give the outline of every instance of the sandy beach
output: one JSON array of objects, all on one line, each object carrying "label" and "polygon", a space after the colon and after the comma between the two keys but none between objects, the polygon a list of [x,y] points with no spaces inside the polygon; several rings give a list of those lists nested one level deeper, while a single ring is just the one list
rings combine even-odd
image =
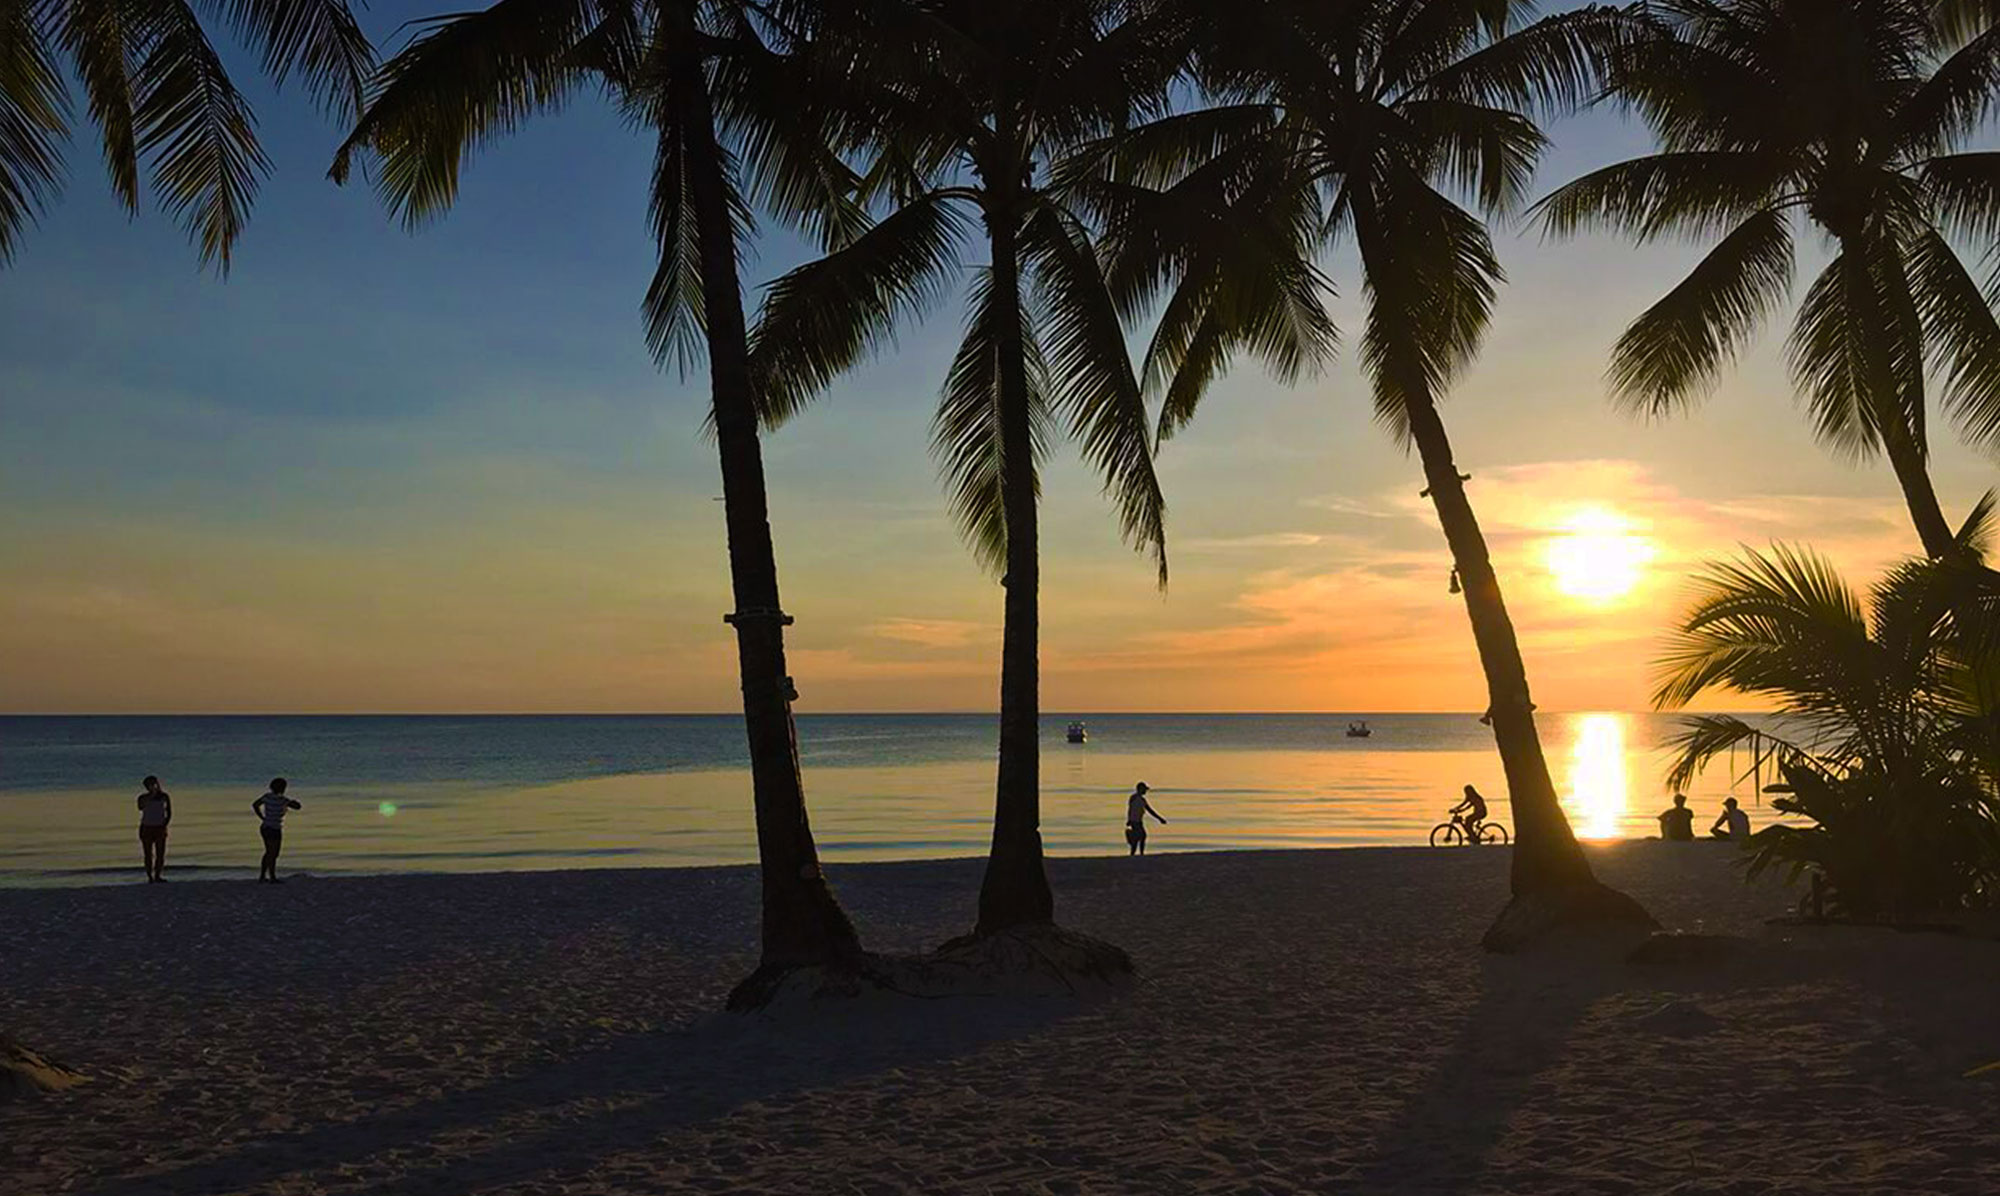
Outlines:
[{"label": "sandy beach", "polygon": [[[895,1002],[776,1022],[714,1013],[753,958],[755,875],[737,868],[298,879],[277,890],[231,882],[0,892],[0,1028],[95,1078],[79,1089],[0,1107],[0,1176],[8,1196],[234,1193],[545,1194],[696,1192],[1992,1192],[2000,1182],[2000,1073],[1965,1074],[2000,1057],[2000,943],[1946,935],[1766,925],[1791,899],[1776,886],[1745,887],[1722,848],[1633,842],[1592,851],[1601,876],[1640,897],[1669,927],[1743,939],[1713,962],[1647,966],[1577,951],[1493,959],[1474,946],[1504,892],[1505,852],[1363,849],[1052,860],[1064,922],[1130,948],[1142,971],[1132,991],[1106,1000]],[[980,865],[974,860],[844,866],[836,882],[874,948],[918,950],[966,928]]]}]

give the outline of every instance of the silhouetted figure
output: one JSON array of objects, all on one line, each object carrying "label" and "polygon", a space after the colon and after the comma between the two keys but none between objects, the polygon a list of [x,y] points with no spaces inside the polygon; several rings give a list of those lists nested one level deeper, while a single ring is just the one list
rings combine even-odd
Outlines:
[{"label": "silhouetted figure", "polygon": [[276,866],[282,847],[283,823],[288,811],[302,809],[301,803],[286,796],[287,783],[284,777],[271,780],[270,791],[250,804],[261,820],[260,832],[264,845],[264,852],[260,866],[259,882],[281,883],[276,872]]},{"label": "silhouetted figure", "polygon": [[1739,807],[1737,800],[1733,797],[1725,798],[1723,811],[1711,828],[1711,836],[1717,839],[1745,841],[1750,835],[1750,826],[1748,817]]},{"label": "silhouetted figure", "polygon": [[1690,842],[1694,840],[1692,811],[1687,808],[1687,796],[1677,792],[1673,798],[1673,807],[1658,815],[1662,839],[1667,841]]},{"label": "silhouetted figure", "polygon": [[1128,856],[1144,854],[1147,838],[1144,817],[1150,815],[1164,825],[1167,821],[1151,807],[1145,795],[1150,789],[1144,781],[1138,783],[1128,799],[1128,817],[1126,829],[1126,839],[1128,843]]},{"label": "silhouetted figure", "polygon": [[1486,801],[1473,785],[1467,784],[1464,788],[1465,799],[1449,812],[1454,815],[1465,814],[1464,822],[1466,834],[1465,841],[1466,845],[1477,845],[1479,841],[1479,829],[1488,814]]},{"label": "silhouetted figure", "polygon": [[148,883],[163,882],[169,825],[172,817],[171,797],[161,786],[157,777],[149,775],[142,780],[143,791],[135,801],[140,814],[138,831]]}]

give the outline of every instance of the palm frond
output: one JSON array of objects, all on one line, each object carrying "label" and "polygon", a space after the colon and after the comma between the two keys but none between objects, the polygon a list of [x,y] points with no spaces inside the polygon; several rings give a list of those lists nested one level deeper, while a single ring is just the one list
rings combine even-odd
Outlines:
[{"label": "palm frond", "polygon": [[136,210],[138,202],[139,170],[132,73],[148,34],[124,0],[69,0],[58,11],[57,38],[73,65],[85,92],[89,117],[98,129],[114,195],[128,211]]},{"label": "palm frond", "polygon": [[66,95],[60,71],[50,54],[35,16],[39,6],[31,0],[0,0],[0,266],[12,259],[20,232],[35,219],[63,181],[60,146],[68,135]]},{"label": "palm frond", "polygon": [[660,103],[652,119],[656,125],[654,165],[650,181],[648,215],[658,260],[641,305],[647,343],[657,362],[674,367],[684,376],[704,360],[707,305],[703,282],[699,224],[695,210],[684,129],[677,107]]},{"label": "palm frond", "polygon": [[1377,418],[1399,442],[1407,438],[1410,405],[1434,401],[1475,353],[1486,328],[1502,272],[1484,224],[1418,178],[1391,167],[1380,172],[1366,201],[1367,218],[1357,215],[1355,225],[1369,299],[1367,321],[1360,350],[1362,363],[1373,383]]},{"label": "palm frond", "polygon": [[2000,322],[1995,319],[1991,297],[1982,292],[1948,242],[1936,231],[1927,229],[1912,241],[1909,276],[1924,325],[1925,335],[1944,370],[1942,401],[1969,444],[1987,447],[2000,446]]},{"label": "palm frond", "polygon": [[1881,141],[1889,152],[1912,156],[1941,152],[1975,131],[1988,119],[2000,94],[2000,28],[1989,27],[1965,43],[1921,80],[1895,112],[1892,130]]},{"label": "palm frond", "polygon": [[1631,10],[1592,4],[1573,11],[1551,15],[1493,41],[1433,72],[1415,90],[1416,94],[1553,114],[1565,114],[1582,106],[1597,94],[1608,69],[1620,49],[1652,33],[1650,24],[1635,19]]},{"label": "palm frond", "polygon": [[1945,232],[1987,246],[2000,239],[2000,151],[1955,154],[1927,159],[1917,164],[1916,175],[1923,199]]},{"label": "palm frond", "polygon": [[844,247],[792,271],[770,284],[752,341],[752,367],[760,382],[765,425],[777,428],[830,385],[836,377],[890,341],[900,320],[925,315],[946,293],[959,268],[959,253],[969,227],[954,193],[934,192],[905,204]]},{"label": "palm frond", "polygon": [[[997,576],[1006,571],[1007,533],[1002,487],[1003,457],[999,414],[1002,334],[1009,320],[1017,326],[1024,353],[1035,464],[1045,457],[1051,436],[1046,368],[1026,310],[1009,308],[998,299],[989,267],[975,272],[970,286],[965,334],[951,364],[933,423],[932,446],[954,519],[979,563]],[[1035,495],[1040,496],[1039,470],[1036,466]]]},{"label": "palm frond", "polygon": [[1753,695],[1781,696],[1811,703],[1844,703],[1853,692],[1871,688],[1875,651],[1860,601],[1825,558],[1806,550],[1777,546],[1768,555],[1749,552],[1739,561],[1713,562],[1693,580],[1697,598],[1676,626],[1656,666],[1658,678],[1652,702],[1659,709],[1679,708],[1715,687]]},{"label": "palm frond", "polygon": [[344,121],[352,121],[362,112],[366,85],[374,70],[374,52],[345,0],[200,0],[200,11],[221,17],[233,30],[261,51],[263,71],[281,87],[296,71],[308,90],[327,111]]},{"label": "palm frond", "polygon": [[859,195],[861,179],[838,150],[853,139],[836,104],[847,97],[833,94],[845,86],[837,72],[821,69],[812,55],[776,53],[745,33],[723,61],[716,90],[719,123],[737,142],[747,199],[824,247],[838,247],[858,236],[869,225]]},{"label": "palm frond", "polygon": [[1931,14],[1938,37],[1946,46],[1964,43],[1993,27],[2000,19],[2000,4],[1993,0],[1935,0],[1931,7]]},{"label": "palm frond", "polygon": [[1043,346],[1052,412],[1067,418],[1073,438],[1100,475],[1105,492],[1117,507],[1122,534],[1136,547],[1152,555],[1162,589],[1168,582],[1165,521],[1166,504],[1154,466],[1149,413],[1128,353],[1119,317],[1088,234],[1074,218],[1051,205],[1042,205],[1023,229],[1023,254],[1032,262],[1040,300]]},{"label": "palm frond", "polygon": [[1632,410],[1651,415],[1663,414],[1700,396],[1714,383],[1722,366],[1734,358],[1788,291],[1793,263],[1793,246],[1789,221],[1779,209],[1763,209],[1739,224],[1669,293],[1640,316],[1620,337],[1611,357],[1610,378],[1616,400]]},{"label": "palm frond", "polygon": [[1691,151],[1648,155],[1605,167],[1565,184],[1535,204],[1531,210],[1549,234],[1563,238],[1596,226],[1611,229],[1644,242],[1666,235],[1695,237],[1718,233],[1767,208],[1778,196],[1791,167],[1784,155],[1736,151]]},{"label": "palm frond", "polygon": [[422,21],[416,39],[383,66],[371,103],[346,141],[338,148],[329,175],[336,182],[344,182],[356,152],[373,151],[382,163],[377,185],[386,205],[412,228],[444,211],[456,199],[462,162],[470,152],[490,138],[514,131],[531,114],[560,107],[587,78],[588,69],[576,49],[601,23],[609,25],[597,0],[501,0],[484,11]]},{"label": "palm frond", "polygon": [[153,177],[164,207],[183,222],[199,246],[201,261],[225,273],[259,180],[269,167],[254,134],[254,118],[202,29],[195,11],[181,0],[155,0],[149,8],[148,51],[132,75],[137,150],[151,160]]},{"label": "palm frond", "polygon": [[1279,119],[1276,107],[1262,102],[1198,107],[1156,119],[1074,148],[1056,164],[1054,174],[1059,187],[1099,176],[1144,188],[1165,188],[1173,186],[1195,170],[1265,136]]},{"label": "palm frond", "polygon": [[1896,317],[1894,297],[1884,294],[1884,275],[1864,248],[1841,252],[1813,283],[1801,303],[1787,345],[1788,362],[1797,387],[1804,395],[1820,439],[1850,458],[1864,457],[1879,447],[1881,420],[1893,417],[1908,393],[1913,367],[1920,395],[1922,345],[1905,343],[1903,322]]},{"label": "palm frond", "polygon": [[1471,195],[1490,213],[1513,212],[1526,197],[1539,157],[1550,142],[1532,120],[1512,110],[1452,99],[1413,100],[1398,107],[1398,113],[1411,128],[1426,157],[1435,163],[1433,171],[1452,187]]}]

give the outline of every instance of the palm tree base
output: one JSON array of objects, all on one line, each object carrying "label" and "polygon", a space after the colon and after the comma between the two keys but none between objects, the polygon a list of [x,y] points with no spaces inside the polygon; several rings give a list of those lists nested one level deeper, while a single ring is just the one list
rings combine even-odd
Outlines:
[{"label": "palm tree base", "polygon": [[0,1103],[66,1089],[88,1081],[88,1077],[55,1063],[4,1035],[0,1035]]},{"label": "palm tree base", "polygon": [[1081,995],[1116,990],[1130,983],[1136,971],[1130,956],[1119,946],[1048,923],[1035,923],[958,937],[944,943],[929,957],[963,992],[985,989],[997,995]]},{"label": "palm tree base", "polygon": [[1660,928],[1658,922],[1628,895],[1593,880],[1580,884],[1559,886],[1514,896],[1482,938],[1482,947],[1489,952],[1512,954],[1552,940],[1581,936],[1629,939],[1635,944]]},{"label": "palm tree base", "polygon": [[1129,985],[1135,970],[1128,953],[1116,946],[1048,923],[953,939],[926,956],[901,956],[866,953],[833,962],[762,966],[733,989],[725,1007],[733,1013],[796,1014],[816,1008],[846,1007],[876,998],[932,1000],[957,997],[1081,997],[1108,995]]}]

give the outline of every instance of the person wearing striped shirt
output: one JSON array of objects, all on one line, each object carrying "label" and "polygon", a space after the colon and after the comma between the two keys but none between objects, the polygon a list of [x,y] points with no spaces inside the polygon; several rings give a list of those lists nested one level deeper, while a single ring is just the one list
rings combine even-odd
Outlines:
[{"label": "person wearing striped shirt", "polygon": [[260,882],[282,883],[276,872],[276,865],[282,848],[283,824],[288,812],[302,808],[301,803],[288,797],[286,793],[288,783],[284,777],[271,780],[269,791],[250,804],[252,809],[261,819],[260,832],[265,847],[258,878]]}]

